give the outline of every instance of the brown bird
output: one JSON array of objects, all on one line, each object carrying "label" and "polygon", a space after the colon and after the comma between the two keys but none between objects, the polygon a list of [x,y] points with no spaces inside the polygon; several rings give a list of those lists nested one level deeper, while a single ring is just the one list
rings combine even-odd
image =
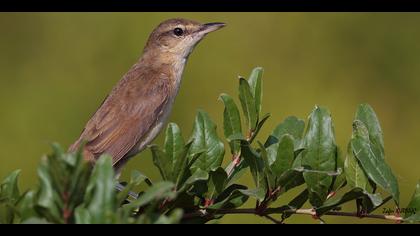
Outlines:
[{"label": "brown bird", "polygon": [[141,57],[123,77],[112,90],[95,113],[87,123],[78,140],[69,148],[70,153],[76,151],[82,143],[85,143],[83,154],[86,160],[94,163],[102,154],[112,155],[114,168],[119,172],[124,164],[131,158],[147,147],[162,129],[169,115],[179,89],[184,68],[190,54],[194,48],[208,33],[219,29],[226,25],[222,23],[215,23],[201,24],[192,20],[180,19],[170,19],[161,23],[150,35]]}]

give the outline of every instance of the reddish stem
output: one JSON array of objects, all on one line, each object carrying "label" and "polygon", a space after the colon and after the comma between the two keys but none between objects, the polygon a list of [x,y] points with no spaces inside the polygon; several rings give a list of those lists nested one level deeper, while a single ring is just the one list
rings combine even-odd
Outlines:
[{"label": "reddish stem", "polygon": [[206,208],[210,206],[214,203],[214,200],[212,199],[205,199],[204,206]]},{"label": "reddish stem", "polygon": [[68,208],[69,202],[68,204],[69,200],[69,195],[67,191],[66,191],[64,192],[63,192],[62,196],[64,204],[63,212],[63,216],[65,224],[68,224],[69,222],[69,218],[71,217],[72,211],[69,209]]}]

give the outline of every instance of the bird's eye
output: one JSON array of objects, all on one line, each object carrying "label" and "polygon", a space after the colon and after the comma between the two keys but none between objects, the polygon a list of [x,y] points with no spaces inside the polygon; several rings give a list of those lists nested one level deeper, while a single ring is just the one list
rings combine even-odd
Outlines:
[{"label": "bird's eye", "polygon": [[173,31],[173,33],[177,36],[182,36],[184,32],[181,28],[175,28]]}]

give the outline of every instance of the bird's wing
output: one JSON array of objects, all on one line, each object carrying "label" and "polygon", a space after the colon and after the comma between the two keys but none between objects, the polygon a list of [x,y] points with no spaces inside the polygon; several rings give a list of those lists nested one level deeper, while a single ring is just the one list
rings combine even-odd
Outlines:
[{"label": "bird's wing", "polygon": [[127,80],[122,80],[119,84],[104,101],[101,106],[88,122],[83,131],[79,139],[69,150],[75,151],[79,147],[82,142],[86,142],[84,149],[93,161],[103,154],[108,154],[112,156],[114,165],[129,152],[138,142],[142,138],[147,134],[162,114],[163,107],[168,101],[169,96],[168,85],[164,79],[154,78],[153,82],[141,79],[132,84]]}]

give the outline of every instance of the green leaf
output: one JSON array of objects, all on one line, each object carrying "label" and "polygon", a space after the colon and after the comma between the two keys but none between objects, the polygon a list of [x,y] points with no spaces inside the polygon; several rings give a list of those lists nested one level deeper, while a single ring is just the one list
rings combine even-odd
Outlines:
[{"label": "green leaf", "polygon": [[239,164],[232,162],[226,167],[225,171],[228,173],[230,173],[230,175],[228,178],[227,184],[225,185],[229,186],[236,182],[239,178],[243,176],[247,169],[245,168],[249,167],[247,162],[242,160],[241,160]]},{"label": "green leaf", "polygon": [[371,194],[360,188],[353,188],[348,192],[341,196],[335,196],[327,200],[324,205],[316,209],[317,214],[320,216],[336,208],[345,203],[356,199],[360,200],[361,199],[363,203],[363,207],[362,212],[370,213],[374,209],[384,203],[379,193],[375,194]]},{"label": "green leaf", "polygon": [[116,182],[114,176],[114,171],[112,165],[112,156],[104,155],[99,158],[96,162],[88,185],[86,191],[85,201],[84,205],[88,211],[91,218],[91,223],[111,223],[113,219],[112,218],[112,213],[116,211],[116,203],[115,190],[114,190]]},{"label": "green leaf", "polygon": [[346,177],[347,182],[350,188],[360,188],[368,192],[372,192],[372,188],[369,183],[368,179],[365,174],[363,170],[360,166],[357,159],[356,158],[351,147],[350,142],[347,150],[347,154],[346,159],[344,165],[344,169]]},{"label": "green leaf", "polygon": [[183,214],[183,210],[181,209],[175,209],[167,216],[163,214],[159,216],[159,218],[154,222],[152,223],[157,224],[177,224],[181,221]]},{"label": "green leaf", "polygon": [[372,143],[370,142],[367,129],[363,122],[356,120],[353,124],[353,136],[351,140],[351,146],[356,157],[359,161],[368,178],[388,192],[393,196],[395,202],[399,205],[399,190],[398,183],[396,178],[392,172],[391,168],[386,164],[385,160],[376,154],[375,153],[372,148]]},{"label": "green leaf", "polygon": [[185,182],[185,183],[179,191],[180,192],[182,192],[186,190],[196,183],[201,181],[205,181],[209,179],[209,175],[208,172],[199,169],[193,173]]},{"label": "green leaf", "polygon": [[151,186],[152,184],[151,180],[144,174],[142,172],[135,170],[134,169],[131,173],[130,179],[130,183],[133,183],[135,187],[136,186],[140,185],[143,181],[146,182],[147,185]]},{"label": "green leaf", "polygon": [[[207,150],[203,150],[199,152],[191,154],[190,160],[188,157],[188,153],[186,156],[182,155],[179,162],[179,166],[175,166],[174,169],[176,170],[180,169],[176,181],[176,189],[180,189],[191,175],[192,175],[191,172],[190,168],[200,156],[202,154]],[[186,154],[189,149],[191,145],[191,143],[189,143],[185,148]]]},{"label": "green leaf", "polygon": [[61,216],[61,212],[59,204],[61,203],[60,195],[54,190],[52,180],[49,174],[48,170],[47,161],[43,160],[39,166],[37,170],[40,184],[38,191],[36,195],[35,205],[35,209],[46,218],[50,221],[56,223],[63,223]]},{"label": "green leaf", "polygon": [[288,204],[288,206],[290,206],[294,208],[294,209],[298,209],[301,208],[308,199],[309,193],[306,188],[304,191],[303,191]]},{"label": "green leaf", "polygon": [[276,186],[279,186],[281,190],[279,193],[280,194],[284,193],[295,187],[302,185],[304,183],[305,183],[302,173],[298,171],[291,169],[290,169],[286,171],[276,180]]},{"label": "green leaf", "polygon": [[294,139],[295,145],[298,148],[302,139],[305,126],[305,122],[302,120],[294,116],[288,116],[283,122],[278,125],[277,126],[266,142],[265,145],[267,147],[274,143],[277,143],[283,135],[287,134],[291,135]]},{"label": "green leaf", "polygon": [[344,196],[334,197],[329,199],[321,206],[317,208],[316,207],[317,216],[321,216],[327,212],[347,202],[351,201],[360,197],[364,196],[364,192],[362,189],[358,188],[354,188],[348,192],[343,195]]},{"label": "green leaf", "polygon": [[4,179],[0,185],[0,200],[4,201],[6,199],[10,202],[15,202],[19,199],[20,195],[19,189],[18,186],[18,178],[20,174],[21,170],[16,170],[11,173]]},{"label": "green leaf", "polygon": [[33,191],[26,191],[28,192],[24,193],[17,203],[17,210],[19,213],[19,217],[21,221],[24,221],[36,215],[36,213],[34,209],[34,204],[35,192]]},{"label": "green leaf", "polygon": [[256,128],[254,132],[252,132],[252,135],[250,139],[249,140],[250,144],[252,142],[259,133],[265,123],[271,115],[272,114],[268,113],[264,115],[258,123]]},{"label": "green leaf", "polygon": [[359,120],[364,123],[368,131],[369,135],[369,139],[376,150],[379,150],[381,154],[377,153],[377,154],[383,158],[384,152],[384,144],[382,130],[378,119],[375,112],[374,111],[370,105],[366,104],[361,104],[358,108],[356,114],[355,120]]},{"label": "green leaf", "polygon": [[168,198],[169,199],[173,199],[176,195],[177,194],[173,191],[174,185],[174,184],[170,182],[164,181],[165,182],[160,182],[156,183],[141,195],[140,195],[138,199],[129,204],[130,206],[134,206],[138,208],[142,207],[152,202],[153,201],[157,201]]},{"label": "green leaf", "polygon": [[[64,167],[57,170],[61,176],[65,176],[66,177],[60,181],[64,181],[58,184],[62,186],[66,186],[61,190],[67,193],[69,200],[67,203],[69,211],[73,211],[76,206],[80,205],[83,201],[84,193],[88,184],[89,179],[92,171],[92,166],[84,160],[83,149],[81,149],[74,153],[66,153],[62,155],[63,159],[58,161],[66,164],[62,166]],[[55,157],[57,157],[57,153],[61,151],[55,151]],[[63,195],[63,193],[60,194]]]},{"label": "green leaf", "polygon": [[53,155],[56,156],[63,156],[65,154],[62,147],[61,146],[61,145],[55,142],[51,144],[51,148],[53,149]]},{"label": "green leaf", "polygon": [[284,172],[292,167],[294,159],[294,141],[292,136],[288,134],[284,134],[280,139],[279,143],[270,146],[267,150],[268,155],[271,165],[271,169],[273,173],[276,177],[280,177]]},{"label": "green leaf", "polygon": [[247,125],[249,131],[252,132],[254,131],[257,125],[258,120],[258,116],[257,112],[254,98],[252,94],[251,89],[248,83],[244,78],[240,78],[239,81],[240,82],[239,89],[239,96],[242,107],[243,112],[246,119]]},{"label": "green leaf", "polygon": [[304,151],[301,151],[297,156],[295,151],[295,159],[292,165],[292,168],[295,169],[300,169],[304,168],[302,166],[302,155],[303,157],[302,152]]},{"label": "green leaf", "polygon": [[264,179],[264,164],[262,159],[255,150],[251,148],[249,143],[246,141],[241,141],[241,153],[246,166],[249,166],[256,188],[260,187],[261,180]]},{"label": "green leaf", "polygon": [[246,186],[234,184],[224,190],[216,199],[214,204],[210,205],[207,209],[213,210],[222,209],[230,209],[237,208],[241,206],[247,201],[249,197],[246,195],[240,192],[241,190],[245,190]]},{"label": "green leaf", "polygon": [[[224,110],[224,120],[223,118],[224,134],[226,138],[227,138],[234,134],[238,134],[242,133],[242,130],[239,110],[238,109],[235,103],[231,97],[229,95],[225,94],[221,94],[219,98],[219,99],[223,101],[225,107]],[[238,154],[240,151],[240,141],[230,141],[229,143],[231,148],[231,152],[234,156],[234,154]]]},{"label": "green leaf", "polygon": [[15,212],[14,207],[20,197],[20,193],[18,187],[18,177],[20,173],[20,170],[15,170],[4,179],[0,185],[0,223],[9,224],[13,223],[15,216]]},{"label": "green leaf", "polygon": [[339,176],[334,176],[333,179],[333,184],[331,187],[331,192],[336,192],[341,188],[345,186],[347,182],[346,181],[346,174],[344,168],[344,162],[342,159],[342,154],[341,150],[337,147],[336,160],[336,172],[341,174],[337,175]]},{"label": "green leaf", "polygon": [[207,197],[209,199],[213,199],[216,197],[223,191],[227,181],[228,176],[224,169],[221,166],[214,171],[209,172],[208,190]]},{"label": "green leaf", "polygon": [[263,171],[265,178],[265,185],[269,191],[273,191],[275,187],[275,176],[273,176],[267,154],[266,150],[262,143],[258,142],[258,144],[260,148],[260,156],[262,160],[264,167],[263,166]]},{"label": "green leaf", "polygon": [[413,222],[419,222],[420,220],[420,182],[418,182],[416,186],[415,192],[414,192],[409,204],[408,205],[406,208],[406,211],[404,217],[406,221]]},{"label": "green leaf", "polygon": [[[306,189],[303,191],[297,196],[293,199],[285,206],[284,207],[291,210],[295,210],[299,209],[305,204],[308,199],[309,195],[309,193],[307,189]],[[282,218],[283,220],[290,217],[293,214],[289,213],[286,212],[282,214]]]},{"label": "green leaf", "polygon": [[262,105],[262,80],[263,68],[259,67],[255,67],[257,68],[254,68],[248,80],[248,81],[252,95],[253,96],[255,100],[255,104],[257,116],[260,113]]},{"label": "green leaf", "polygon": [[151,149],[153,160],[154,165],[158,168],[163,179],[164,180],[170,180],[172,175],[172,159],[156,145],[151,145],[150,147]]},{"label": "green leaf", "polygon": [[248,140],[244,137],[242,133],[238,133],[231,135],[225,139],[228,139],[226,140],[230,142],[235,141],[244,141],[248,142]]},{"label": "green leaf", "polygon": [[32,217],[22,222],[22,224],[51,224],[51,222],[49,222],[45,219],[34,217]]},{"label": "green leaf", "polygon": [[186,184],[193,184],[195,182],[202,180],[208,180],[209,176],[207,172],[200,170],[198,170],[192,174],[191,177],[190,176],[186,182]]},{"label": "green leaf", "polygon": [[[64,217],[66,212],[73,212],[75,207],[82,204],[86,188],[91,171],[90,165],[83,161],[83,157],[80,149],[75,153],[64,153],[63,149],[57,144],[52,144],[53,153],[44,158],[39,167],[38,172],[40,182],[40,186],[32,197],[34,204],[30,204],[38,216],[39,214],[46,218],[49,222],[56,223],[73,223],[73,218]],[[25,218],[29,218],[31,213],[29,210],[25,214]],[[26,195],[23,200],[27,203],[28,199]]]},{"label": "green leaf", "polygon": [[191,139],[192,143],[190,150],[189,149],[190,156],[195,153],[201,152],[203,149],[207,151],[201,154],[192,166],[192,170],[200,169],[206,171],[214,170],[222,164],[224,153],[224,145],[218,136],[216,130],[216,126],[211,120],[208,114],[204,111],[200,110],[197,115],[195,121],[192,135]]},{"label": "green leaf", "polygon": [[304,145],[305,149],[302,153],[302,166],[313,171],[310,172],[304,172],[303,175],[308,187],[309,195],[309,199],[312,205],[316,207],[321,205],[325,201],[330,187],[332,183],[332,177],[321,172],[335,171],[336,163],[335,157],[336,155],[336,146],[333,126],[330,114],[328,109],[316,107],[309,117],[308,127],[304,139]]},{"label": "green leaf", "polygon": [[150,187],[152,184],[150,180],[147,176],[140,172],[136,170],[133,170],[131,174],[130,180],[128,184],[121,190],[120,191],[117,196],[117,202],[121,205],[124,203],[129,195],[129,193],[135,186],[139,186],[142,182],[146,182]]},{"label": "green leaf", "polygon": [[92,224],[92,219],[90,213],[86,208],[78,207],[75,211],[75,220],[76,224]]},{"label": "green leaf", "polygon": [[[191,198],[187,204],[183,204],[184,206],[187,205],[191,205],[198,206],[202,203],[204,203],[204,201],[200,201],[199,199],[205,200],[205,195],[207,192],[207,188],[208,172],[207,174],[206,172],[207,176],[202,175],[204,176],[198,177],[197,178],[190,176],[195,179],[194,182],[185,183],[181,189],[177,191],[178,195],[180,193]],[[182,200],[186,200],[186,197],[183,198]],[[200,170],[196,172],[201,172]]]},{"label": "green leaf", "polygon": [[164,150],[166,154],[171,161],[172,165],[170,166],[175,166],[175,163],[180,154],[184,151],[184,148],[185,144],[183,139],[182,136],[180,128],[174,123],[169,123],[167,127],[166,132],[164,146]]},{"label": "green leaf", "polygon": [[378,193],[372,194],[365,191],[366,192],[364,192],[367,197],[370,201],[370,205],[371,204],[373,208],[377,208],[376,207],[381,205],[383,202],[383,200],[380,194],[381,193]]},{"label": "green leaf", "polygon": [[239,190],[241,193],[245,195],[253,198],[261,202],[262,201],[264,200],[266,194],[264,190],[260,188],[255,188],[257,189],[249,189]]},{"label": "green leaf", "polygon": [[[184,179],[185,173],[187,171],[189,158],[188,157],[188,152],[193,142],[189,142],[187,145],[183,146],[180,152],[177,157],[175,157],[174,163],[173,163],[171,180],[175,183],[177,187],[181,184]],[[191,159],[195,159],[194,154]]]},{"label": "green leaf", "polygon": [[[375,193],[377,194],[369,194],[372,195],[371,199],[378,199],[376,200],[371,200],[372,204],[372,208],[367,210],[366,212],[370,213],[378,209],[384,205],[389,201],[393,199],[392,196],[388,196],[387,198],[383,199],[382,198],[379,193]],[[381,201],[378,201],[379,200]],[[377,201],[379,202],[376,202]]]}]

